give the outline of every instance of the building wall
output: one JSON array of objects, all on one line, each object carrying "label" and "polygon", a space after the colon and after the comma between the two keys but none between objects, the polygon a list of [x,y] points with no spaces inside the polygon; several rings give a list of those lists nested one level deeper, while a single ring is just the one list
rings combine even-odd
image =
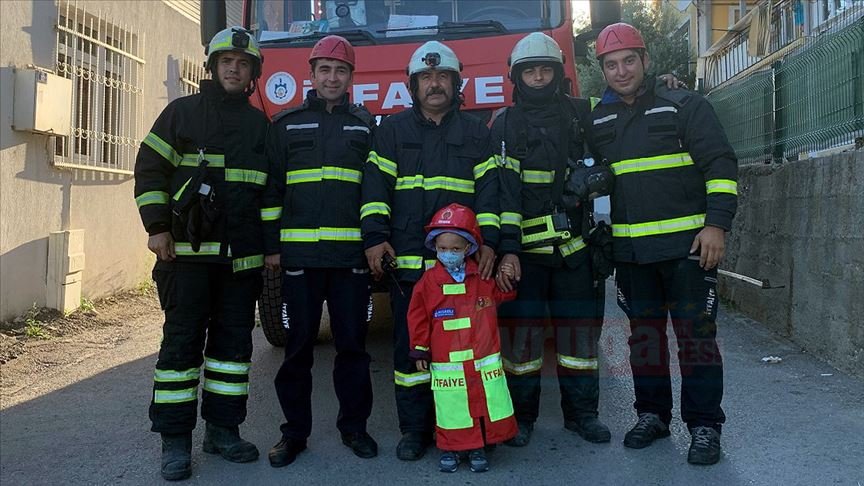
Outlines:
[{"label": "building wall", "polygon": [[808,351],[844,370],[864,376],[864,254],[864,198],[860,195],[864,182],[864,150],[827,157],[786,163],[780,166],[746,166],[739,170],[739,208],[727,246],[727,259],[720,267],[763,280],[768,279],[771,285],[783,288],[762,289],[722,276],[721,294],[736,307],[781,334],[790,337]]},{"label": "building wall", "polygon": [[[51,1],[0,0],[0,321],[20,314],[34,304],[45,305],[48,240],[49,232],[71,229],[84,229],[86,267],[83,273],[82,297],[95,298],[120,289],[132,287],[148,278],[153,259],[146,247],[146,235],[141,226],[133,196],[133,181],[131,176],[76,169],[55,169],[50,164],[52,150],[47,136],[12,130],[12,104],[14,93],[14,68],[30,64],[54,70],[56,61],[56,35],[57,3]],[[135,26],[145,37],[145,67],[143,111],[143,137],[157,116],[169,101],[182,94],[178,80],[182,55],[203,59],[198,25],[161,1],[109,2],[90,0],[76,2],[89,12],[101,11],[118,26]]]},{"label": "building wall", "polygon": [[[711,12],[711,26],[712,30],[711,37],[711,43],[717,42],[735,23],[734,19],[730,19],[730,10],[739,8],[740,4],[739,0],[710,0]],[[747,0],[748,10],[758,3],[757,0]],[[746,12],[738,17],[739,20]]]}]

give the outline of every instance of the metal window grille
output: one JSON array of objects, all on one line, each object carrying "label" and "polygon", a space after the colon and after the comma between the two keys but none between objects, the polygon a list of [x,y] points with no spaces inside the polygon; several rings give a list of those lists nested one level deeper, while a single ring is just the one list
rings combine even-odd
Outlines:
[{"label": "metal window grille", "polygon": [[199,90],[201,79],[208,79],[208,73],[200,60],[194,60],[184,55],[181,61],[180,72],[180,85],[184,95],[196,94]]},{"label": "metal window grille", "polygon": [[56,137],[54,163],[57,167],[80,168],[113,173],[132,174],[136,155],[143,131],[143,91],[145,62],[143,58],[144,34],[108,19],[100,11],[93,15],[75,2],[59,4],[57,24],[57,73],[73,81],[73,98],[72,131],[70,137]]}]

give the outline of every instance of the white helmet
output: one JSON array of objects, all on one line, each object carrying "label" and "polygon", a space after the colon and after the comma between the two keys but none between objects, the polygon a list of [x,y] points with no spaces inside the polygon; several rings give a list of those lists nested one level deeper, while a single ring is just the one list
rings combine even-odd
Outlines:
[{"label": "white helmet", "polygon": [[508,60],[508,64],[510,67],[510,78],[513,79],[514,68],[518,65],[529,62],[546,62],[555,63],[563,65],[564,59],[561,49],[557,42],[549,36],[540,32],[534,32],[519,40],[514,47]]},{"label": "white helmet", "polygon": [[407,70],[409,76],[432,69],[452,71],[458,74],[462,70],[462,65],[454,51],[445,45],[437,41],[428,41],[418,48],[411,56]]}]

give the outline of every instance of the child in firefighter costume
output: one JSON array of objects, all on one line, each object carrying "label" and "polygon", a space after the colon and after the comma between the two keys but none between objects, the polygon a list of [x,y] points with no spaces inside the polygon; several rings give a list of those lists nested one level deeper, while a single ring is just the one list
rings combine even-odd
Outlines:
[{"label": "child in firefighter costume", "polygon": [[427,227],[426,247],[436,252],[438,261],[426,271],[414,289],[408,310],[411,356],[416,362],[418,371],[430,371],[435,405],[437,446],[443,453],[439,465],[442,472],[456,472],[461,457],[467,455],[473,472],[485,472],[489,467],[483,447],[508,440],[516,435],[517,427],[502,365],[496,305],[515,298],[515,291],[504,293],[497,288],[493,279],[481,280],[476,262],[469,258],[483,243],[475,215],[471,209],[455,203],[438,210]]}]

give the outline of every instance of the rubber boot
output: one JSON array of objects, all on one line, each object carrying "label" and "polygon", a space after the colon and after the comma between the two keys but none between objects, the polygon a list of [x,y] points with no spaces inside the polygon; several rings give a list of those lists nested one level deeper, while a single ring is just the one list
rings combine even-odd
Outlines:
[{"label": "rubber boot", "polygon": [[192,434],[189,432],[178,434],[161,434],[162,444],[161,473],[162,477],[166,480],[173,481],[186,479],[191,476],[191,460]]},{"label": "rubber boot", "polygon": [[208,422],[203,443],[203,451],[212,454],[218,454],[230,462],[243,463],[257,460],[259,456],[259,452],[255,445],[242,439],[239,435],[239,427],[235,426],[231,427],[225,427],[212,424]]}]

